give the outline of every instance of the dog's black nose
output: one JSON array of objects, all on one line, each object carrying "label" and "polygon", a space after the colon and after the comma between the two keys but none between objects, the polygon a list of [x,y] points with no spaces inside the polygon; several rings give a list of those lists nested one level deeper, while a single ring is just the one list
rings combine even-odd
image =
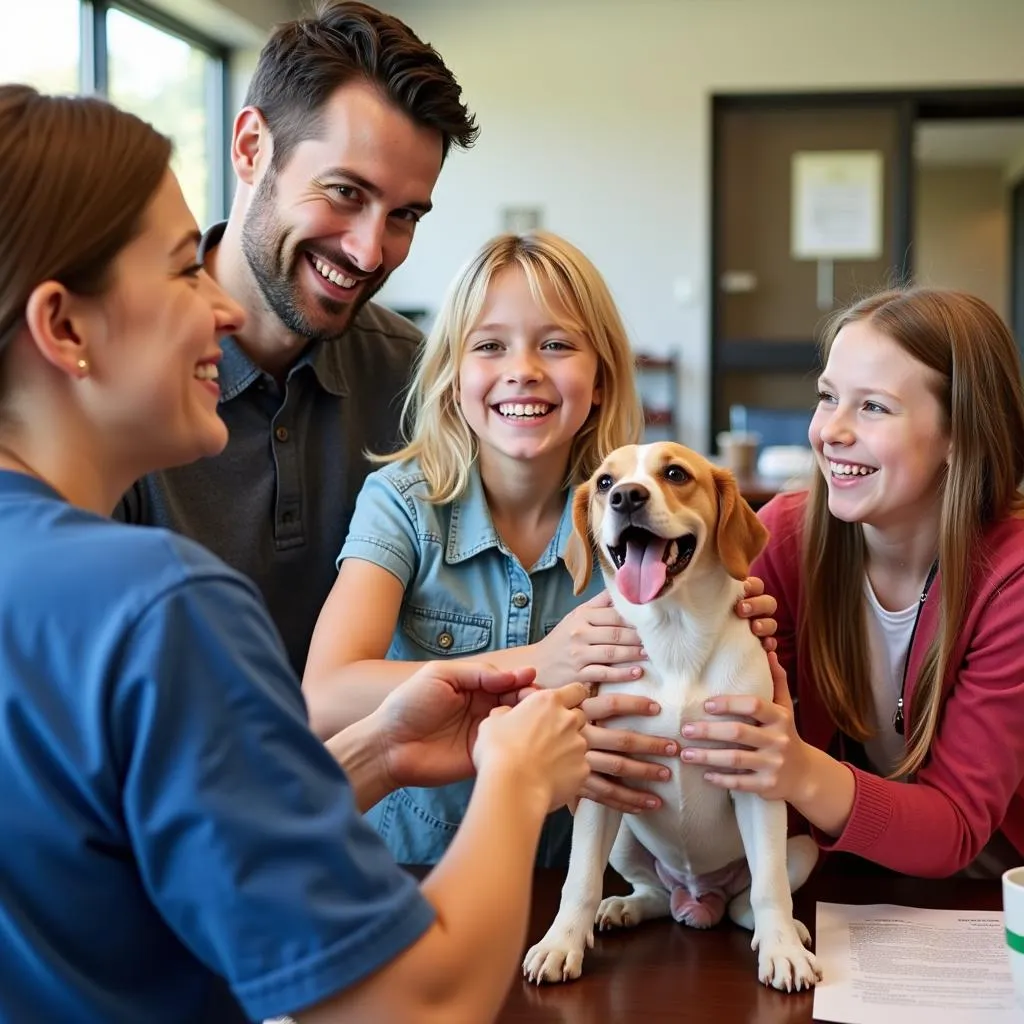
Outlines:
[{"label": "dog's black nose", "polygon": [[642,508],[650,498],[650,493],[646,487],[635,483],[624,483],[615,487],[611,492],[609,498],[610,507],[615,511],[625,514],[631,514]]}]

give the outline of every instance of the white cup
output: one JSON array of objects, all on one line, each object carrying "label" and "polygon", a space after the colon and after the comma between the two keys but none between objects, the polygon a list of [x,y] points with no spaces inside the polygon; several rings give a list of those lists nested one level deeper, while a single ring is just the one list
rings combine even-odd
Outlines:
[{"label": "white cup", "polygon": [[1024,1007],[1024,866],[1005,871],[1002,876],[1002,886],[1005,934],[1014,986],[1015,997],[1019,1005]]}]

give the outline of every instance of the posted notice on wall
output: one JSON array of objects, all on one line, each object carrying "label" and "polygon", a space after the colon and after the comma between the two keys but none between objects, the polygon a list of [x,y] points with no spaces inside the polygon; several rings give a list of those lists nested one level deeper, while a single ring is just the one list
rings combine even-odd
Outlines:
[{"label": "posted notice on wall", "polygon": [[793,258],[799,260],[872,260],[880,258],[883,252],[883,154],[875,151],[804,152],[795,152],[792,157],[791,246]]},{"label": "posted notice on wall", "polygon": [[815,951],[824,977],[815,990],[813,1008],[814,1019],[842,1024],[1023,1024],[1024,1010],[1015,1003],[1004,935],[1003,913],[996,911],[960,911],[930,910],[883,904],[856,906],[819,902],[817,906]]}]

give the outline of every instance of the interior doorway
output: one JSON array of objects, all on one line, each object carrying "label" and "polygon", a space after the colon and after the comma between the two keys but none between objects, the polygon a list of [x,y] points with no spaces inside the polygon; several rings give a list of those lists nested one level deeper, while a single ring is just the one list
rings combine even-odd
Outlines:
[{"label": "interior doorway", "polygon": [[[764,412],[788,427],[800,417],[809,418],[818,366],[817,337],[831,310],[875,288],[909,282],[964,289],[984,297],[1010,324],[1020,346],[1024,346],[1024,87],[849,93],[729,94],[712,98],[711,323],[710,351],[711,389],[709,437],[732,426],[735,410]],[[795,167],[802,156],[830,156],[869,150],[884,168],[874,193],[881,218],[880,241],[870,258],[818,260],[817,268],[793,249]],[[823,290],[820,270],[827,263],[827,286]],[[781,434],[768,443],[790,444]]]},{"label": "interior doorway", "polygon": [[1020,201],[1014,197],[1024,177],[1024,118],[1007,119],[938,119],[920,121],[915,124],[914,155],[913,267],[915,283],[966,290],[988,302],[1012,326],[1020,301],[1014,263],[1014,220],[1020,216]]},{"label": "interior doorway", "polygon": [[1024,173],[1016,179],[1011,191],[1010,208],[1010,225],[1011,247],[1010,253],[1011,311],[1011,322],[1019,347],[1024,356]]}]

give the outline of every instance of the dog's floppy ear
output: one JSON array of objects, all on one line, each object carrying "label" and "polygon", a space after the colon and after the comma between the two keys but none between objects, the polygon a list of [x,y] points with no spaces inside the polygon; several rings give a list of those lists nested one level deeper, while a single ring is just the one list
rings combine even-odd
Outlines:
[{"label": "dog's floppy ear", "polygon": [[589,526],[589,507],[591,488],[590,481],[577,485],[574,495],[572,513],[573,531],[566,545],[564,560],[574,582],[574,594],[579,595],[584,591],[591,579],[593,568],[593,552]]},{"label": "dog's floppy ear", "polygon": [[722,563],[731,576],[738,580],[746,580],[752,561],[761,553],[767,542],[769,533],[746,501],[741,495],[733,474],[727,470],[715,466],[713,474],[718,495],[717,547]]}]

